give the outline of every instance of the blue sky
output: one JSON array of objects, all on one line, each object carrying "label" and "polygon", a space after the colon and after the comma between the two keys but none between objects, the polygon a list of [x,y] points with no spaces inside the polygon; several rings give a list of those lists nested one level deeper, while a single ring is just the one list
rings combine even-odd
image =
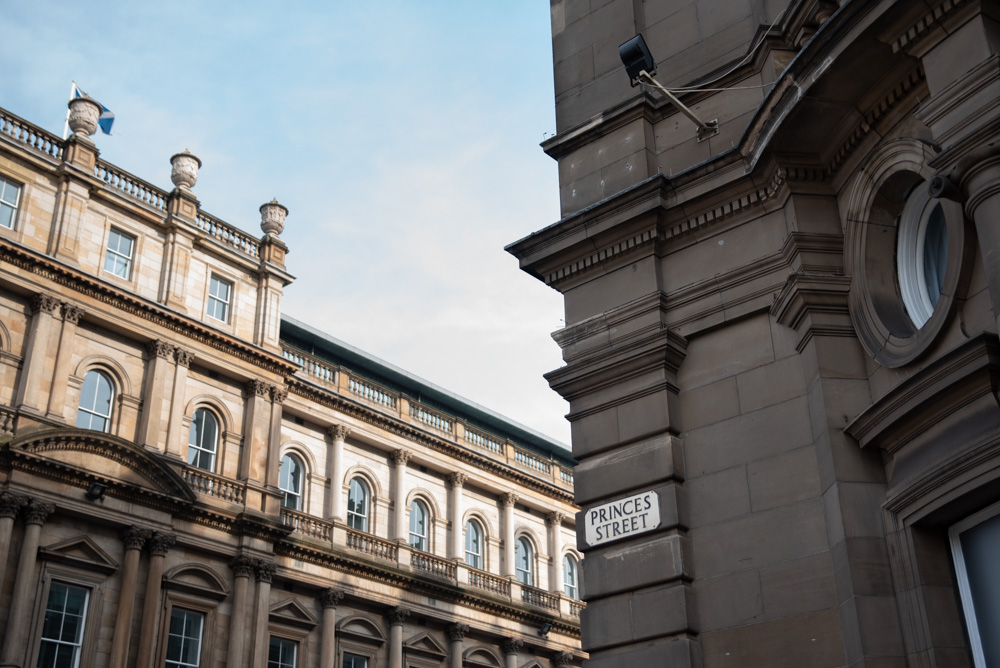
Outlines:
[{"label": "blue sky", "polygon": [[169,188],[169,156],[187,147],[205,163],[194,191],[206,211],[257,235],[260,205],[275,196],[291,210],[282,237],[290,248],[289,269],[298,278],[285,293],[283,312],[568,444],[567,407],[540,375],[561,365],[559,351],[549,334],[562,326],[561,296],[520,271],[502,246],[558,219],[557,165],[537,146],[554,128],[549,8],[542,0],[509,0],[503,3],[440,1],[362,3],[80,2],[69,5],[43,0],[5,6],[0,58],[0,106],[55,133],[61,133],[72,79],[117,114],[113,136],[95,136],[103,158],[161,187]]}]

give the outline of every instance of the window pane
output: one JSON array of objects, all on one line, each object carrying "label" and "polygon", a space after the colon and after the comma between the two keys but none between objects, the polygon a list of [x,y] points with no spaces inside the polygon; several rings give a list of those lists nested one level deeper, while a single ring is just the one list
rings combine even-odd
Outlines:
[{"label": "window pane", "polygon": [[111,409],[113,397],[113,387],[108,377],[100,371],[92,370],[86,374],[82,385],[76,425],[81,428],[106,431],[110,423]]},{"label": "window pane", "polygon": [[[1000,637],[996,632],[1000,627],[1000,569],[997,569],[997,556],[1000,552],[1000,514],[993,517],[963,532],[960,536],[961,544],[975,616],[986,666],[1000,666]],[[976,632],[970,628],[970,633]]]},{"label": "window pane", "polygon": [[204,617],[199,613],[178,608],[173,608],[171,612],[167,646],[166,665],[170,668],[195,668],[199,665],[201,648],[202,628]]},{"label": "window pane", "polygon": [[217,450],[219,428],[217,420],[207,409],[198,408],[193,415],[189,434],[189,444],[187,458],[188,464],[210,471],[215,471],[215,457]]},{"label": "window pane", "polygon": [[14,211],[12,207],[5,205],[7,204],[0,203],[0,225],[7,228],[13,228],[13,215]]},{"label": "window pane", "polygon": [[348,525],[353,529],[360,531],[368,531],[368,516],[369,496],[367,487],[359,478],[353,478],[350,483],[348,503]]},{"label": "window pane", "polygon": [[290,640],[281,638],[277,638],[272,636],[270,640],[268,660],[268,668],[295,668],[297,648],[297,644]]},{"label": "window pane", "polygon": [[43,626],[37,668],[76,668],[85,624],[86,606],[89,594],[87,589],[57,582],[53,582],[50,586]]}]

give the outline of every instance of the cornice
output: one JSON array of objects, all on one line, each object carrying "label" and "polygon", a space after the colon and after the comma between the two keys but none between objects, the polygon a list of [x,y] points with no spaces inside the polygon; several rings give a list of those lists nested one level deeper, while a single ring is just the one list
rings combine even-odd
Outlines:
[{"label": "cornice", "polygon": [[891,45],[894,53],[904,50],[912,50],[926,36],[955,14],[957,9],[973,4],[965,0],[945,0],[925,13],[899,33],[896,37],[891,40]]}]

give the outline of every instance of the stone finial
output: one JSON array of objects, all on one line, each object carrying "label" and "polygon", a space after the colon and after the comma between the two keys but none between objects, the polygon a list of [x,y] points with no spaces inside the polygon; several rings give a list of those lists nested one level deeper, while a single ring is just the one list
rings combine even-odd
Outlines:
[{"label": "stone finial", "polygon": [[344,592],[332,588],[328,588],[321,591],[318,597],[323,608],[336,608],[345,595]]},{"label": "stone finial", "polygon": [[73,99],[68,102],[69,111],[68,124],[76,138],[88,138],[96,133],[102,109],[101,105],[87,95]]},{"label": "stone finial", "polygon": [[198,171],[202,164],[200,160],[186,149],[184,152],[176,154],[170,158],[172,167],[171,180],[176,187],[186,190],[188,190],[196,184],[198,176]]},{"label": "stone finial", "polygon": [[284,228],[284,222],[289,210],[274,198],[269,202],[262,205],[259,209],[261,216],[261,221],[260,226],[265,235],[271,235],[276,236],[281,234]]}]

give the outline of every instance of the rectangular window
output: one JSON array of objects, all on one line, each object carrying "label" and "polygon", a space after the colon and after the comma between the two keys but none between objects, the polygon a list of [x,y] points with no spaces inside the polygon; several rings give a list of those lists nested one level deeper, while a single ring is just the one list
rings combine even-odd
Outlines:
[{"label": "rectangular window", "polygon": [[215,275],[211,276],[207,310],[208,316],[224,322],[228,322],[232,288],[232,283],[220,278]]},{"label": "rectangular window", "polygon": [[58,582],[51,582],[41,638],[37,668],[78,668],[89,593],[87,589]]},{"label": "rectangular window", "polygon": [[174,607],[171,612],[167,643],[166,658],[165,664],[167,668],[197,668],[200,663],[200,659],[204,619],[204,615],[196,612]]},{"label": "rectangular window", "polygon": [[118,230],[112,228],[109,235],[104,266],[105,271],[125,279],[130,278],[135,238]]},{"label": "rectangular window", "polygon": [[1000,665],[1000,639],[996,632],[1000,623],[1000,571],[996,567],[996,558],[1000,548],[1000,504],[994,504],[951,527],[949,534],[957,579],[975,666],[981,668]]},{"label": "rectangular window", "polygon": [[0,226],[13,229],[15,224],[16,212],[18,208],[21,188],[13,183],[1,177],[0,178]]},{"label": "rectangular window", "polygon": [[295,668],[298,644],[292,640],[271,636],[270,641],[268,659],[268,668]]},{"label": "rectangular window", "polygon": [[342,668],[368,668],[368,659],[369,658],[345,652],[343,656],[343,663]]}]

